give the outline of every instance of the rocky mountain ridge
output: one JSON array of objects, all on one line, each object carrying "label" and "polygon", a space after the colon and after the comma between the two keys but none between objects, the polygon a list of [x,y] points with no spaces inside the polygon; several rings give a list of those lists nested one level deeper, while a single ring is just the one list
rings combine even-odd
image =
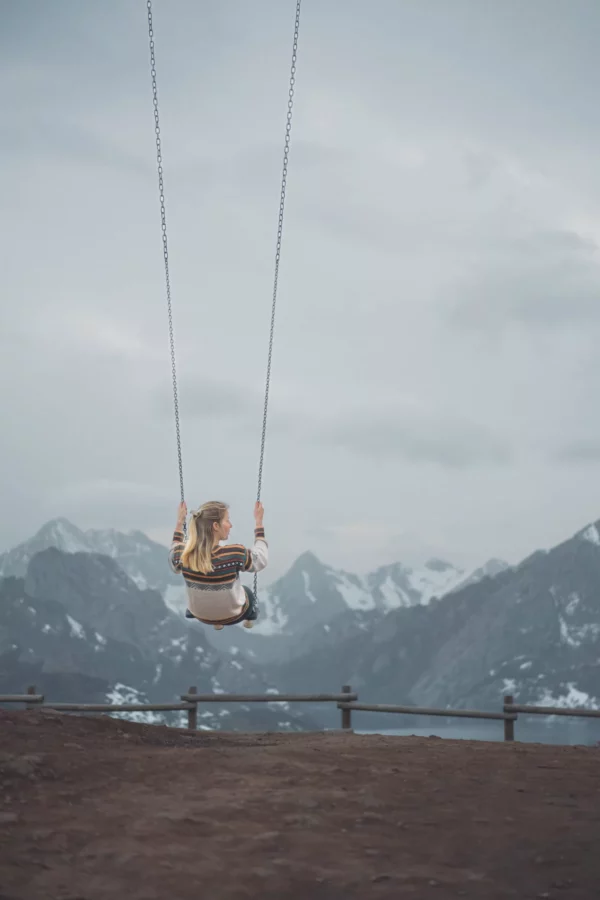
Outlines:
[{"label": "rocky mountain ridge", "polygon": [[[474,572],[464,571],[443,560],[433,559],[418,569],[395,562],[362,576],[333,568],[323,563],[312,552],[304,552],[286,573],[271,584],[260,579],[260,618],[246,644],[245,654],[252,660],[274,660],[302,652],[309,635],[343,614],[359,611],[376,614],[403,607],[428,604],[434,598],[507,568],[507,563],[493,559]],[[185,592],[180,577],[171,572],[167,564],[168,548],[152,541],[139,531],[124,534],[113,529],[82,531],[63,517],[46,523],[32,538],[0,556],[0,575],[23,577],[36,554],[54,548],[66,554],[87,553],[91,555],[110,557],[141,590],[152,589],[158,591],[169,609],[181,617],[185,608]],[[206,632],[209,643],[220,651],[237,646],[238,638],[230,628],[218,633]],[[249,585],[252,577],[245,576]]]},{"label": "rocky mountain ridge", "polygon": [[523,703],[568,707],[583,706],[600,709],[600,522],[590,525],[549,551],[538,551],[516,566],[458,589],[428,606],[401,607],[365,621],[364,612],[340,616],[306,640],[307,652],[269,668],[270,677],[284,690],[311,690],[329,679],[344,680],[373,702],[443,708],[449,707],[499,710],[503,695],[510,692]]},{"label": "rocky mountain ridge", "polygon": [[[110,557],[86,552],[65,553],[52,547],[32,556],[24,578],[7,577],[0,584],[0,679],[6,691],[22,692],[28,683],[35,683],[49,699],[76,702],[120,702],[114,698],[135,698],[131,702],[173,702],[194,683],[202,693],[274,693],[274,703],[249,707],[238,704],[220,708],[216,705],[200,711],[199,718],[206,728],[239,727],[249,730],[288,730],[308,727],[311,718],[275,701],[277,690],[235,645],[220,651],[208,644],[205,629],[169,611],[158,591],[140,589]],[[146,721],[173,720],[171,715],[144,714]],[[240,644],[248,633],[241,626],[235,628]]]}]

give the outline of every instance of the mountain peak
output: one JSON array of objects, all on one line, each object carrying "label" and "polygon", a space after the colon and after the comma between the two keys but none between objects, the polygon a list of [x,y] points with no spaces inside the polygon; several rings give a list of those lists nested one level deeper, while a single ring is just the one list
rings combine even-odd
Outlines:
[{"label": "mountain peak", "polygon": [[296,558],[289,571],[308,571],[323,570],[328,567],[311,551],[306,551]]},{"label": "mountain peak", "polygon": [[600,530],[599,528],[600,522],[596,522],[588,525],[588,526],[577,533],[575,537],[593,544],[600,546]]},{"label": "mountain peak", "polygon": [[84,552],[90,550],[83,532],[67,519],[63,517],[57,517],[46,522],[38,531],[32,540],[33,543],[42,543],[54,546],[66,552]]}]

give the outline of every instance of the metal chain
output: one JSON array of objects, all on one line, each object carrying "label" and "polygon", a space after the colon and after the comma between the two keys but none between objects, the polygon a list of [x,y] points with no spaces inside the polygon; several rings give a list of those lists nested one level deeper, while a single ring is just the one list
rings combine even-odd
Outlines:
[{"label": "metal chain", "polygon": [[147,0],[148,25],[155,128],[157,159],[158,182],[161,218],[161,222],[168,314],[169,334],[171,357],[176,436],[179,473],[181,501],[184,502],[184,489],[178,394],[177,383],[175,350],[168,251],[166,216],[159,115],[153,26],[152,15],[152,0]]},{"label": "metal chain", "polygon": [[[279,269],[281,254],[288,167],[296,70],[301,4],[301,0],[296,0],[296,12],[288,99],[288,103],[283,160],[283,164],[278,222],[276,248],[273,291],[267,366],[262,429],[258,475],[257,502],[261,499],[262,482],[266,437],[273,348]],[[257,597],[257,572],[254,576],[254,592]]]}]

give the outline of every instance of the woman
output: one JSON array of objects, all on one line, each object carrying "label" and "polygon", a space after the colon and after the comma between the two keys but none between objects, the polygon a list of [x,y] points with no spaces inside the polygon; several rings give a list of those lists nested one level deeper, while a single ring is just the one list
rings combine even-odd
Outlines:
[{"label": "woman", "polygon": [[263,524],[264,508],[257,500],[254,511],[255,526],[255,541],[252,550],[238,544],[221,546],[221,541],[226,541],[232,528],[227,504],[210,500],[190,515],[188,542],[184,543],[183,527],[188,513],[185,502],[180,503],[177,522],[168,559],[173,571],[182,573],[187,589],[188,608],[186,616],[214,626],[216,630],[241,622],[250,629],[258,616],[258,604],[253,592],[239,581],[239,572],[258,572],[266,567],[268,560],[268,547],[265,537]]}]

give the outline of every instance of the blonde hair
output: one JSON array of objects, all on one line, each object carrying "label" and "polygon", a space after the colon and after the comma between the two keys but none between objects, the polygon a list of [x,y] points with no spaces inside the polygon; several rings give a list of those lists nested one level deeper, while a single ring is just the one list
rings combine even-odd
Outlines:
[{"label": "blonde hair", "polygon": [[227,504],[217,501],[210,501],[205,503],[197,510],[193,512],[190,520],[188,538],[181,556],[181,562],[187,568],[205,574],[213,572],[212,553],[215,540],[214,524],[221,522],[229,508]]}]

